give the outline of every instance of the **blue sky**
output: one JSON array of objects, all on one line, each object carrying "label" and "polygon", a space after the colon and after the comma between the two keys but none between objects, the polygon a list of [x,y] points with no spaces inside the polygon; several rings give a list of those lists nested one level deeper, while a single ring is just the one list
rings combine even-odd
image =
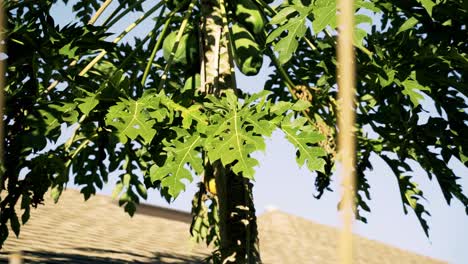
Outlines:
[{"label": "blue sky", "polygon": [[[427,200],[424,205],[433,215],[428,219],[430,226],[430,240],[426,237],[417,219],[412,212],[404,216],[396,179],[387,165],[376,157],[372,157],[374,170],[367,175],[371,189],[372,199],[369,204],[373,212],[367,216],[369,224],[355,222],[355,233],[414,252],[459,264],[468,263],[468,252],[465,248],[468,243],[468,219],[460,202],[454,201],[449,208],[445,202],[437,183],[428,180],[421,168],[415,166],[415,177]],[[338,179],[335,175],[332,185],[335,191],[327,193],[319,200],[314,199],[314,177],[308,170],[298,168],[295,159],[295,151],[280,132],[276,132],[267,142],[267,149],[265,153],[259,153],[255,155],[259,160],[261,165],[257,168],[254,195],[257,210],[259,214],[273,208],[312,220],[319,223],[339,227],[340,219],[336,208],[339,198]],[[196,178],[193,183],[187,186],[186,192],[180,195],[176,201],[169,206],[154,190],[150,192],[148,203],[166,206],[186,211],[190,210],[192,196],[195,191]],[[254,77],[239,77],[239,87],[254,91],[261,89],[269,70],[265,61],[262,73]],[[52,9],[61,25],[73,22],[69,3],[67,7],[60,5]],[[449,166],[454,169],[458,176],[468,176],[468,169],[458,162],[451,161]],[[150,21],[134,30],[133,35],[146,33],[151,25]],[[140,15],[133,14],[116,27],[123,28]],[[101,193],[110,194],[116,178],[111,176],[110,182]],[[461,185],[468,189],[468,177],[461,180]],[[430,104],[426,104],[425,108],[430,110]]]}]

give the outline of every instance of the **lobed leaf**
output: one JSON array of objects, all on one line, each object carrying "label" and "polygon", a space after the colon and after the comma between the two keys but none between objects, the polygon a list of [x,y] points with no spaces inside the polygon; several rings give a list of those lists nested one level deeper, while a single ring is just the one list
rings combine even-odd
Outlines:
[{"label": "lobed leaf", "polygon": [[156,122],[152,117],[149,110],[153,110],[157,109],[156,104],[153,102],[157,99],[152,95],[146,95],[138,100],[128,99],[123,99],[114,106],[110,107],[105,119],[106,121],[106,125],[115,127],[117,130],[116,132],[122,143],[127,142],[127,138],[134,140],[140,135],[145,144],[149,144],[156,134],[156,130],[153,126]]},{"label": "lobed leaf", "polygon": [[325,156],[326,154],[325,150],[321,147],[315,145],[319,142],[325,139],[325,137],[319,133],[315,131],[309,126],[304,126],[304,121],[300,120],[292,120],[291,122],[290,115],[285,118],[281,124],[281,128],[285,135],[287,140],[294,145],[297,149],[296,161],[301,168],[305,163],[310,171],[317,171],[324,172],[325,161],[321,157]]},{"label": "lobed leaf", "polygon": [[167,159],[161,167],[154,165],[150,168],[150,178],[152,182],[161,181],[161,186],[167,188],[170,195],[175,198],[179,195],[181,191],[185,190],[185,185],[181,180],[185,179],[192,182],[192,173],[185,165],[190,165],[199,176],[203,171],[203,161],[200,154],[196,149],[204,145],[204,140],[201,135],[195,132],[193,135],[188,134],[185,130],[180,129],[176,129],[180,137],[171,141],[166,143],[166,147],[164,149],[167,154]]}]

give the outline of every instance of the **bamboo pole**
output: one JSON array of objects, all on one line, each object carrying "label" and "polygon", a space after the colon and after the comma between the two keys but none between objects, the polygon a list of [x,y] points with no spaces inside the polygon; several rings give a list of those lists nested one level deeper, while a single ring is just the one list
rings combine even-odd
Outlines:
[{"label": "bamboo pole", "polygon": [[15,252],[17,253],[13,253],[9,255],[9,264],[23,264],[23,258],[21,252]]},{"label": "bamboo pole", "polygon": [[355,206],[354,202],[355,180],[355,138],[354,134],[355,114],[355,63],[353,41],[354,15],[353,0],[339,0],[337,4],[339,12],[338,19],[338,30],[339,30],[337,47],[338,65],[337,73],[338,77],[338,95],[339,101],[338,124],[339,131],[338,140],[338,153],[342,166],[341,174],[342,196],[341,213],[343,224],[343,228],[340,237],[339,249],[340,263],[345,264],[351,264],[353,260],[352,224],[354,217]]},{"label": "bamboo pole", "polygon": [[[0,194],[3,190],[4,172],[3,164],[4,156],[4,124],[3,120],[5,103],[4,93],[5,83],[6,63],[6,59],[0,60],[0,122]],[[6,54],[6,49],[5,51],[6,43],[6,32],[5,21],[4,4],[2,0],[0,3],[0,41],[4,42],[3,46],[0,43],[0,55]]]}]

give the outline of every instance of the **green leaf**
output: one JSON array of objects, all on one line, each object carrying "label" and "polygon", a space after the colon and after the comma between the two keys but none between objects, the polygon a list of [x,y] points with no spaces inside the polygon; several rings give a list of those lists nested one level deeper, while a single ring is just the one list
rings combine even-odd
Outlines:
[{"label": "green leaf", "polygon": [[325,161],[321,157],[327,155],[324,149],[315,144],[325,139],[325,137],[319,133],[315,131],[309,126],[304,126],[305,120],[298,120],[290,121],[290,115],[283,120],[281,127],[286,137],[297,149],[296,161],[301,168],[306,162],[309,171],[319,171],[325,173],[324,169]]},{"label": "green leaf", "polygon": [[53,199],[55,203],[57,203],[60,197],[63,190],[63,186],[61,185],[56,185],[58,186],[54,186],[51,190],[51,196]]},{"label": "green leaf", "polygon": [[271,112],[275,114],[276,115],[280,115],[284,114],[287,110],[291,109],[291,108],[293,104],[289,102],[282,101],[275,103],[271,108]]},{"label": "green leaf", "polygon": [[[290,60],[293,54],[296,50],[299,44],[297,41],[305,35],[307,28],[305,24],[307,16],[312,8],[312,6],[307,7],[302,5],[301,1],[293,1],[293,5],[287,6],[278,13],[274,22],[282,23],[280,22],[282,21],[286,23],[273,30],[268,36],[266,42],[271,43],[284,32],[288,32],[286,36],[278,41],[274,46],[275,51],[279,52],[279,60],[281,64],[283,64]],[[294,13],[295,10],[299,15],[288,19],[286,17]]]},{"label": "green leaf", "polygon": [[360,28],[356,28],[353,33],[353,42],[354,46],[359,47],[363,47],[363,41],[366,36],[367,36],[367,32],[364,30]]},{"label": "green leaf", "polygon": [[[423,218],[424,214],[431,215],[424,207],[420,202],[421,199],[425,199],[421,190],[417,186],[417,184],[411,181],[411,176],[403,175],[401,174],[405,169],[401,167],[407,164],[403,164],[398,160],[391,159],[384,155],[379,156],[389,165],[393,173],[397,177],[403,206],[404,213],[407,214],[408,212],[407,207],[409,206],[415,213],[426,235],[429,236],[429,227],[427,223],[426,219]],[[406,170],[411,170],[407,167]]]},{"label": "green leaf", "polygon": [[417,0],[418,2],[422,4],[423,7],[432,18],[432,10],[433,8],[436,4],[431,0]]},{"label": "green leaf", "polygon": [[202,106],[198,104],[194,104],[192,105],[188,108],[182,106],[176,103],[170,99],[165,97],[164,96],[161,100],[161,104],[165,105],[169,110],[181,112],[182,118],[183,116],[182,127],[186,129],[187,129],[191,126],[193,121],[195,120],[196,121],[200,124],[205,125],[207,124],[207,119],[206,117],[201,111]]},{"label": "green leaf", "polygon": [[414,27],[419,22],[416,18],[412,17],[411,17],[403,23],[398,30],[396,34],[398,34],[405,31],[410,29]]},{"label": "green leaf", "polygon": [[128,173],[125,173],[123,176],[122,182],[124,187],[129,188],[130,186],[130,182],[132,178],[132,175]]},{"label": "green leaf", "polygon": [[335,28],[337,24],[336,19],[336,15],[337,11],[336,6],[336,1],[332,0],[333,1],[325,0],[318,0],[314,2],[314,7],[312,10],[312,14],[314,15],[314,19],[312,23],[313,27],[314,33],[317,34],[323,30],[328,26]]},{"label": "green leaf", "polygon": [[273,25],[274,24],[281,24],[287,21],[287,17],[293,13],[297,11],[296,10],[295,8],[291,6],[287,6],[281,10],[273,17],[271,19],[269,23]]},{"label": "green leaf", "polygon": [[88,96],[83,98],[78,98],[74,100],[82,103],[78,104],[78,107],[84,115],[88,116],[91,111],[99,104],[99,100],[96,97],[96,95],[88,92],[85,92],[89,95]]},{"label": "green leaf", "polygon": [[70,59],[77,59],[80,57],[76,55],[76,53],[79,47],[77,46],[76,46],[72,48],[72,43],[68,43],[60,49],[59,50],[59,54],[67,56]]},{"label": "green leaf", "polygon": [[406,79],[406,80],[402,82],[402,84],[404,88],[402,92],[405,95],[409,96],[410,99],[414,107],[417,107],[420,103],[421,100],[425,98],[419,93],[422,91],[430,91],[430,87],[423,86],[416,81],[417,80]]},{"label": "green leaf", "polygon": [[111,107],[110,107],[105,119],[107,125],[115,127],[117,130],[117,134],[123,144],[127,141],[127,137],[133,140],[140,136],[143,140],[145,144],[149,144],[152,140],[156,133],[156,129],[152,126],[157,122],[151,117],[150,110],[156,110],[155,97],[151,95],[146,95],[136,101],[132,99],[121,99],[122,101]]},{"label": "green leaf", "polygon": [[355,9],[368,9],[369,11],[376,12],[381,12],[381,10],[372,2],[371,2],[364,0],[358,0],[354,2],[355,5]]},{"label": "green leaf", "polygon": [[299,100],[293,105],[292,105],[291,109],[298,112],[303,111],[307,109],[311,106],[311,103],[309,101],[303,100]]},{"label": "green leaf", "polygon": [[410,176],[400,176],[399,185],[400,183],[400,188],[402,195],[403,202],[405,206],[404,209],[406,215],[407,213],[406,206],[410,206],[415,213],[427,237],[429,237],[429,226],[426,221],[423,217],[424,214],[430,215],[429,213],[419,201],[422,198],[424,198],[422,191],[417,188],[417,184],[410,181]]},{"label": "green leaf", "polygon": [[147,190],[145,186],[145,185],[140,182],[138,182],[138,184],[136,186],[137,191],[140,196],[145,199],[147,199],[148,195],[147,194]]},{"label": "green leaf", "polygon": [[58,111],[61,112],[61,117],[63,121],[67,122],[72,124],[77,122],[79,114],[76,110],[76,103],[72,102],[66,103],[68,102],[63,102],[59,104],[50,104],[49,106],[50,108]]},{"label": "green leaf", "polygon": [[175,129],[180,136],[178,139],[174,139],[167,143],[164,149],[167,153],[167,158],[163,166],[159,167],[157,165],[153,165],[150,169],[150,178],[152,182],[161,181],[161,187],[168,187],[168,193],[174,198],[178,196],[181,191],[185,190],[185,184],[180,180],[184,179],[192,181],[192,173],[185,165],[190,165],[197,174],[201,174],[203,170],[203,161],[201,158],[201,154],[195,149],[203,145],[204,141],[200,134],[196,133],[190,135],[185,130],[179,129]]},{"label": "green leaf", "polygon": [[[237,99],[232,92],[227,92],[227,97],[220,100],[213,99],[214,105],[209,107],[213,109],[218,109],[222,108],[226,110],[215,114],[212,119],[212,123],[207,130],[208,137],[206,143],[207,153],[211,163],[220,159],[223,166],[232,165],[232,170],[237,174],[242,174],[244,177],[252,179],[255,173],[254,167],[258,165],[258,161],[249,155],[255,151],[265,149],[265,144],[263,135],[267,136],[271,134],[275,127],[268,123],[265,112],[257,112],[257,109],[263,109],[250,104],[238,104]],[[249,97],[244,101],[250,102]]]},{"label": "green leaf", "polygon": [[211,137],[207,139],[208,151],[208,156],[211,162],[218,160],[220,160],[225,167],[237,160],[237,162],[232,168],[236,174],[242,173],[243,176],[247,178],[253,179],[255,172],[253,168],[258,165],[258,161],[250,157],[249,154],[258,149],[257,146],[264,150],[264,145],[263,138],[259,136],[255,136],[252,131],[247,132],[243,126],[244,121],[242,120],[237,111],[231,111],[218,126],[214,126],[217,132]]},{"label": "green leaf", "polygon": [[305,34],[307,29],[305,25],[305,19],[296,18],[289,21],[287,25],[286,30],[288,30],[288,35],[284,38],[277,42],[275,46],[275,50],[279,53],[279,60],[282,65],[291,59],[292,55],[296,50],[298,46],[298,39],[303,37]]},{"label": "green leaf", "polygon": [[114,199],[117,199],[118,195],[119,196],[123,189],[124,185],[121,181],[120,181],[116,183],[116,186],[115,186],[111,196],[113,200]]},{"label": "green leaf", "polygon": [[132,218],[133,216],[136,211],[136,204],[133,202],[127,202],[124,207],[124,211],[128,213]]},{"label": "green leaf", "polygon": [[10,222],[11,228],[15,234],[18,239],[20,232],[20,223],[17,215],[15,211],[13,211],[11,215],[10,213]]},{"label": "green leaf", "polygon": [[367,15],[361,14],[355,14],[354,19],[355,25],[367,24],[372,25],[373,21],[371,17]]},{"label": "green leaf", "polygon": [[45,109],[41,109],[37,111],[41,114],[43,120],[47,126],[46,125],[46,129],[45,133],[46,135],[53,130],[61,126],[58,118],[53,114]]},{"label": "green leaf", "polygon": [[22,196],[21,205],[21,209],[25,210],[24,211],[24,213],[22,215],[22,223],[23,225],[29,220],[30,216],[30,211],[31,197],[23,194]]}]

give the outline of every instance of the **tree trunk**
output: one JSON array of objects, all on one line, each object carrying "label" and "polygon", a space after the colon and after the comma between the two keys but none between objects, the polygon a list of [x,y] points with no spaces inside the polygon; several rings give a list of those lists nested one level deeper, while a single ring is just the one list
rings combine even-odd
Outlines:
[{"label": "tree trunk", "polygon": [[[212,170],[216,183],[219,217],[221,263],[260,263],[256,220],[252,194],[252,184],[241,175],[237,175],[230,170],[230,166],[223,166],[219,160],[211,164],[205,164],[213,168],[205,168],[207,172]],[[217,0],[202,0],[201,5],[203,18],[202,29],[202,39],[200,47],[202,51],[201,77],[202,81],[200,89],[202,93],[220,95],[227,89],[236,89],[231,52],[230,40],[226,20],[223,21],[223,8]]]}]

